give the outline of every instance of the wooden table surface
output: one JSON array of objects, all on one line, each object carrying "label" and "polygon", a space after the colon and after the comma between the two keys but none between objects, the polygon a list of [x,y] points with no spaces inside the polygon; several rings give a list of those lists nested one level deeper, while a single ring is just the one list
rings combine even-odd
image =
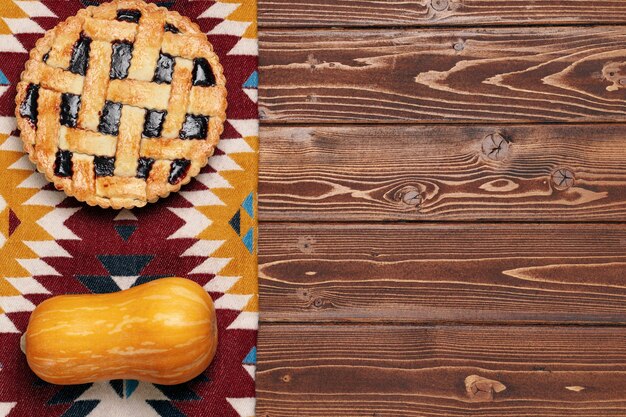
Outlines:
[{"label": "wooden table surface", "polygon": [[261,153],[260,158],[260,320],[257,417],[317,416],[368,417],[513,416],[626,416],[626,0],[259,0]]}]

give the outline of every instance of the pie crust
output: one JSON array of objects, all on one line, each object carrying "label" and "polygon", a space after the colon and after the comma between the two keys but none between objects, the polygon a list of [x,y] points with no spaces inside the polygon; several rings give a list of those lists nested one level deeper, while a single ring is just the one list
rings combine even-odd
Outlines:
[{"label": "pie crust", "polygon": [[187,18],[161,7],[138,0],[118,0],[83,9],[45,34],[31,52],[17,88],[16,117],[25,149],[36,166],[57,188],[89,204],[118,209],[143,206],[180,189],[206,165],[219,139],[226,116],[226,81],[219,61],[204,33]]}]

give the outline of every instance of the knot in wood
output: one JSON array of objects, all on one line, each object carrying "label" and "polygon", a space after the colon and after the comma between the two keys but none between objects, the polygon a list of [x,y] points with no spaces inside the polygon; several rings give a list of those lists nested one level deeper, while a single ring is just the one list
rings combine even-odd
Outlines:
[{"label": "knot in wood", "polygon": [[448,0],[432,0],[431,3],[431,7],[436,11],[443,11],[447,9],[449,5]]},{"label": "knot in wood", "polygon": [[569,188],[574,185],[575,180],[575,176],[572,170],[566,168],[562,168],[555,171],[551,176],[553,187],[558,190],[564,190]]},{"label": "knot in wood", "polygon": [[608,91],[616,91],[626,87],[626,62],[611,62],[604,65],[602,72],[602,76],[608,81],[613,84],[605,88]]},{"label": "knot in wood", "polygon": [[291,376],[289,374],[285,374],[281,379],[283,382],[287,383],[291,381]]},{"label": "knot in wood", "polygon": [[510,146],[509,142],[498,132],[486,135],[482,142],[482,151],[485,156],[489,159],[496,161],[500,161],[505,159],[508,155]]},{"label": "knot in wood", "polygon": [[316,242],[315,238],[310,237],[306,236],[308,237],[300,237],[297,244],[298,248],[302,253],[309,254],[314,252],[314,250],[313,246]]},{"label": "knot in wood", "polygon": [[463,41],[459,41],[455,43],[454,42],[453,48],[456,52],[460,52],[464,50],[464,43]]},{"label": "knot in wood", "polygon": [[313,306],[317,308],[321,308],[324,304],[324,303],[323,299],[319,298],[316,298],[313,303]]},{"label": "knot in wood", "polygon": [[396,201],[401,201],[406,204],[412,206],[419,206],[422,202],[422,197],[419,190],[413,186],[406,186],[397,191],[395,197]]},{"label": "knot in wood", "polygon": [[494,394],[506,390],[506,386],[498,381],[489,379],[476,375],[470,375],[465,380],[466,391],[469,398],[478,402],[488,402],[493,400]]}]

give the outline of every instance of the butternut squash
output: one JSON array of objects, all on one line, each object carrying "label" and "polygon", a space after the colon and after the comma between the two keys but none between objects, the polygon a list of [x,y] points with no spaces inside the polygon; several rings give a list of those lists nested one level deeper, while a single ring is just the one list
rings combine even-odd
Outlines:
[{"label": "butternut squash", "polygon": [[42,379],[53,384],[78,384],[110,379],[135,379],[168,385],[186,382],[203,372],[214,358],[217,345],[217,327],[214,307],[211,298],[201,286],[187,279],[173,277],[155,280],[126,290],[110,294],[68,295],[53,297],[41,303],[32,313],[25,336],[25,351],[29,367]]}]

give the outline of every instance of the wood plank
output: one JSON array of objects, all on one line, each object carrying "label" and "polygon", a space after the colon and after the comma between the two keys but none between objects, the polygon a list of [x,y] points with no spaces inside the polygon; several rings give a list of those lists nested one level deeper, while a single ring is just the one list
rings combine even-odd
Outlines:
[{"label": "wood plank", "polygon": [[341,321],[450,322],[589,323],[626,323],[626,224],[362,224],[301,224],[261,223],[259,235],[260,310],[264,321],[304,322]]},{"label": "wood plank", "polygon": [[257,373],[257,415],[264,417],[308,416],[313,417],[345,416],[426,417],[459,416],[531,416],[570,417],[622,416],[626,414],[626,402],[623,393],[626,388],[626,358],[623,347],[626,340],[626,328],[546,327],[470,327],[358,326],[284,326],[266,325],[261,327],[259,338],[259,369]]},{"label": "wood plank", "polygon": [[593,2],[577,0],[546,0],[524,1],[502,0],[387,0],[383,2],[376,0],[310,0],[304,1],[282,0],[259,0],[258,14],[260,27],[378,27],[429,26],[450,25],[454,26],[560,24],[618,24],[626,22],[626,4],[619,1],[602,0]]},{"label": "wood plank", "polygon": [[264,30],[260,36],[261,54],[260,115],[267,123],[301,122],[305,123],[322,122],[547,122],[626,122],[626,27],[559,27],[537,28],[415,30]]},{"label": "wood plank", "polygon": [[260,158],[259,210],[261,220],[308,221],[411,220],[456,220],[539,221],[626,220],[626,124],[584,126],[570,125],[508,126],[414,126],[406,125],[279,127],[263,126]]}]

